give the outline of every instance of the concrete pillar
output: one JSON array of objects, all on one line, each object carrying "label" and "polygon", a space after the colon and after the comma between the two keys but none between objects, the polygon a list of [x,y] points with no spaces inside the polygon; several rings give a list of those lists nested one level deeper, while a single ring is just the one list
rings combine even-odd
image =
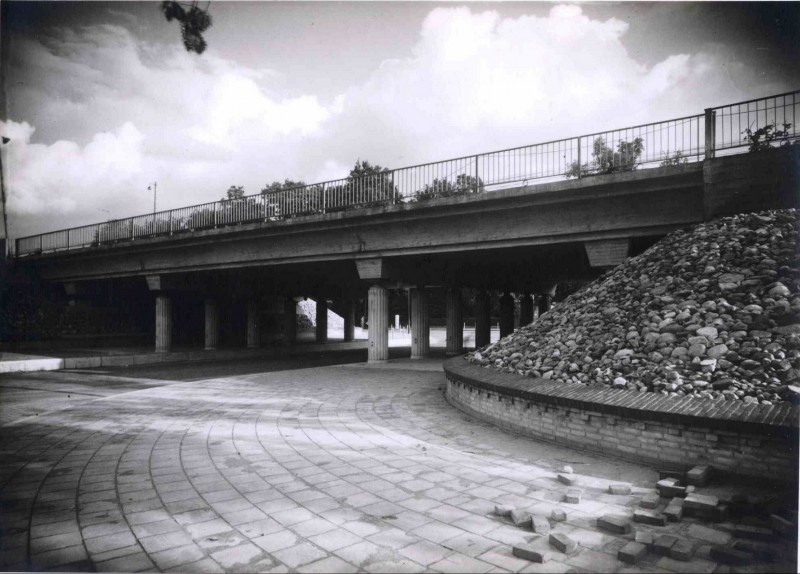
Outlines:
[{"label": "concrete pillar", "polygon": [[550,307],[551,296],[548,294],[541,294],[537,296],[538,309],[539,311],[539,316],[540,316],[549,311]]},{"label": "concrete pillar", "polygon": [[296,342],[297,336],[297,319],[296,314],[297,312],[295,299],[291,297],[287,297],[284,302],[284,310],[283,314],[284,320],[284,334],[286,343],[292,345]]},{"label": "concrete pillar", "polygon": [[327,300],[321,296],[316,298],[316,326],[315,331],[317,343],[326,343],[328,339],[328,335],[327,331],[328,325],[328,305]]},{"label": "concrete pillar", "polygon": [[476,295],[475,310],[476,325],[475,332],[475,342],[476,348],[484,347],[490,343],[491,325],[491,304],[490,293],[486,291],[481,291]]},{"label": "concrete pillar", "polygon": [[389,297],[388,290],[379,285],[372,285],[368,292],[368,340],[369,344],[368,351],[368,362],[380,362],[388,360],[389,355],[388,336],[388,319]]},{"label": "concrete pillar", "polygon": [[411,346],[411,358],[416,359],[428,357],[430,349],[430,321],[428,300],[429,294],[424,288],[412,288],[409,290],[410,294],[411,332],[412,337]]},{"label": "concrete pillar", "polygon": [[260,307],[257,300],[253,299],[249,299],[247,305],[247,348],[258,348],[260,344]]},{"label": "concrete pillar", "polygon": [[461,292],[459,288],[451,288],[446,291],[446,354],[451,355],[457,355],[463,353],[463,328],[462,305]]},{"label": "concrete pillar", "polygon": [[514,298],[509,292],[505,292],[500,299],[500,337],[504,337],[512,333],[514,329]]},{"label": "concrete pillar", "polygon": [[520,328],[529,324],[533,321],[533,301],[529,293],[525,293],[521,296],[520,305]]},{"label": "concrete pillar", "polygon": [[219,332],[218,309],[216,301],[210,297],[205,300],[205,350],[213,350],[217,349],[219,337]]},{"label": "concrete pillar", "polygon": [[354,330],[355,306],[352,299],[346,298],[343,303],[343,307],[342,312],[343,312],[344,328],[343,338],[344,342],[350,342],[354,340]]},{"label": "concrete pillar", "polygon": [[156,295],[155,302],[155,352],[170,352],[172,343],[172,311],[171,298],[165,294],[161,293]]}]

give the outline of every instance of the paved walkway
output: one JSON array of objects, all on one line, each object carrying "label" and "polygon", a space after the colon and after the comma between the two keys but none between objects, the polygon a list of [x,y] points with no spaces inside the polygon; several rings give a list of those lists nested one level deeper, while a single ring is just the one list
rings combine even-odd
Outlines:
[{"label": "paved walkway", "polygon": [[[464,416],[445,403],[440,361],[399,361],[377,366],[357,365],[332,366],[184,382],[121,380],[119,394],[98,398],[86,396],[71,408],[25,418],[0,427],[0,570],[55,570],[228,572],[421,572],[541,572],[713,571],[717,564],[707,559],[709,544],[729,541],[730,533],[687,521],[666,527],[695,544],[695,558],[689,563],[651,556],[632,570],[615,557],[627,538],[597,531],[595,517],[606,513],[629,514],[658,477],[653,471],[516,437]],[[547,514],[554,508],[566,510],[569,520],[553,526],[579,542],[581,551],[569,557],[554,550],[550,563],[539,565],[511,556],[511,545],[538,537],[491,513],[498,502]],[[579,476],[584,493],[581,504],[560,503],[567,487],[555,480],[555,471],[569,463]],[[621,481],[635,485],[633,496],[606,495],[608,485]],[[105,377],[108,385],[113,376],[84,373],[83,378]]]}]

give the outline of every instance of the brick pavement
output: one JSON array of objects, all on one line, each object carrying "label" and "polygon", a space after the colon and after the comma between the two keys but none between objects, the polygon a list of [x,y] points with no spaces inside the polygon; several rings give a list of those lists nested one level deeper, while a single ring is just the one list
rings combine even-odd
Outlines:
[{"label": "brick pavement", "polygon": [[[655,471],[517,437],[463,415],[448,405],[443,396],[444,379],[439,361],[398,361],[379,366],[357,365],[315,368],[178,383],[92,400],[68,409],[4,425],[0,442],[0,570],[259,572],[551,572],[582,571],[713,572],[718,565],[708,556],[711,545],[731,540],[726,525],[706,525],[692,520],[636,529],[671,533],[690,542],[695,555],[690,562],[650,555],[633,568],[617,559],[617,551],[634,537],[597,530],[596,517],[610,514],[630,516],[642,495],[654,492]],[[552,510],[566,510],[566,522],[551,522],[553,532],[567,534],[578,543],[578,552],[568,556],[547,547],[546,539],[493,514],[495,504],[507,504],[548,517]],[[568,487],[555,478],[565,463],[573,466],[582,497],[579,505],[562,502]],[[512,555],[512,546],[521,542],[550,551],[550,561],[540,565]],[[609,484],[632,484],[632,495],[608,495]]]}]

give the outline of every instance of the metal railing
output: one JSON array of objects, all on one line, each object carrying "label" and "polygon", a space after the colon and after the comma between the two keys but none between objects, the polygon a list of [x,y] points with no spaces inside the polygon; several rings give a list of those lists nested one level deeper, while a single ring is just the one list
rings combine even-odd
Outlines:
[{"label": "metal railing", "polygon": [[761,148],[795,142],[800,136],[796,122],[800,100],[800,90],[787,93],[708,109],[702,114],[442,161],[407,167],[359,177],[352,177],[165,211],[16,239],[16,256],[127,242],[142,238],[259,221],[274,221],[314,214],[407,202],[421,202],[433,198],[482,192],[488,189],[506,187],[517,182],[558,180],[634,170],[640,167],[672,166],[714,157],[716,153],[740,153],[754,148],[753,139],[760,139]]}]

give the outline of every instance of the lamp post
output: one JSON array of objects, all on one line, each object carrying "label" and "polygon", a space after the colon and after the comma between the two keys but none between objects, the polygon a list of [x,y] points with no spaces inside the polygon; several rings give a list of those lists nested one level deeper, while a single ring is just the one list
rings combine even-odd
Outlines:
[{"label": "lamp post", "polygon": [[[3,258],[7,258],[9,251],[9,239],[8,234],[7,211],[3,169],[2,162],[2,154],[0,151],[0,196],[2,201],[3,219],[4,231],[3,240],[4,238]],[[10,138],[3,136],[2,139],[2,144],[7,144],[10,140]]]},{"label": "lamp post", "polygon": [[157,182],[154,182],[152,185],[148,186],[148,191],[152,189],[153,193],[153,213],[155,216],[156,210],[157,186]]}]

